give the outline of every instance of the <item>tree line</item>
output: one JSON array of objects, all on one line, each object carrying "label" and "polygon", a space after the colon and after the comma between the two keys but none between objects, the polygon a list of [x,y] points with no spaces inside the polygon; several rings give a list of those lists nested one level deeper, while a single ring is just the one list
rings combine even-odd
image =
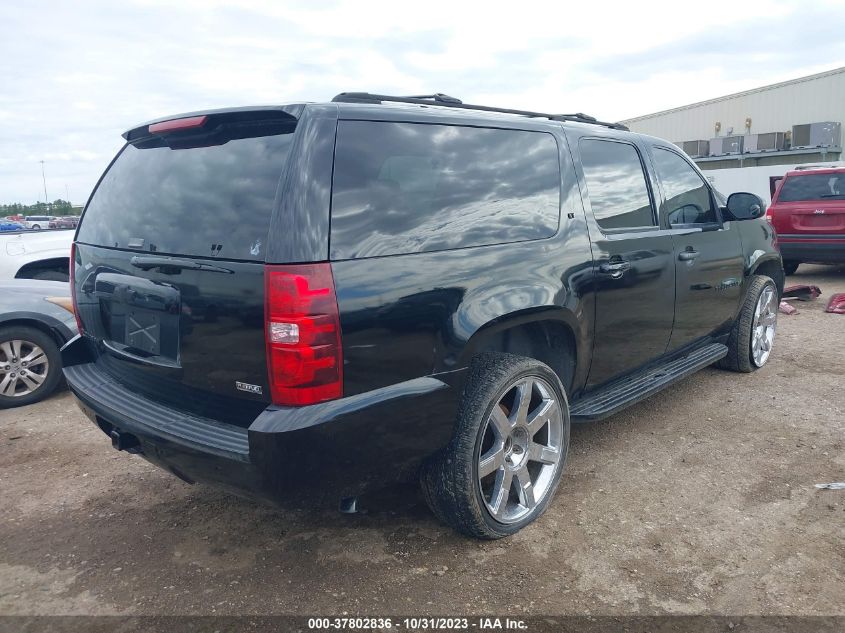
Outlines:
[{"label": "tree line", "polygon": [[20,203],[6,204],[0,205],[0,216],[21,215],[50,215],[54,216],[75,215],[74,209],[71,202],[62,199],[58,199],[50,203],[39,202],[32,205],[25,205]]}]

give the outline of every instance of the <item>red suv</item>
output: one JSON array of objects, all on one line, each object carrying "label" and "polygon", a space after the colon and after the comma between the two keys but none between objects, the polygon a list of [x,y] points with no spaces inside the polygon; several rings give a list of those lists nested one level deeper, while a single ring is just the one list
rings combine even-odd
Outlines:
[{"label": "red suv", "polygon": [[828,264],[845,263],[845,167],[796,169],[787,173],[773,196],[772,204],[767,213],[768,219],[776,229],[786,275],[793,274],[802,262]]}]

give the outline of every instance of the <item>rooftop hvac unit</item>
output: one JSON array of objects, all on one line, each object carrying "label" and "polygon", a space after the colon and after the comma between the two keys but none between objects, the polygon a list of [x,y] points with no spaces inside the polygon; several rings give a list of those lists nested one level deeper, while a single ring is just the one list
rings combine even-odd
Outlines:
[{"label": "rooftop hvac unit", "polygon": [[741,154],[743,150],[743,136],[728,136],[722,138],[722,154]]},{"label": "rooftop hvac unit", "polygon": [[791,144],[793,149],[839,146],[841,142],[841,124],[838,122],[820,122],[793,126]]},{"label": "rooftop hvac unit", "polygon": [[786,149],[786,137],[784,132],[771,132],[758,135],[757,146],[758,151],[780,151]]},{"label": "rooftop hvac unit", "polygon": [[743,135],[743,153],[749,153],[779,151],[785,149],[785,134],[781,132]]},{"label": "rooftop hvac unit", "polygon": [[724,137],[716,137],[710,139],[709,144],[709,156],[719,156],[724,153],[722,150]]},{"label": "rooftop hvac unit", "polygon": [[758,140],[759,134],[747,134],[743,136],[743,149],[744,153],[756,153],[758,150]]},{"label": "rooftop hvac unit", "polygon": [[709,155],[710,142],[706,140],[696,140],[694,141],[686,141],[682,143],[682,149],[687,155],[693,158],[705,157]]}]

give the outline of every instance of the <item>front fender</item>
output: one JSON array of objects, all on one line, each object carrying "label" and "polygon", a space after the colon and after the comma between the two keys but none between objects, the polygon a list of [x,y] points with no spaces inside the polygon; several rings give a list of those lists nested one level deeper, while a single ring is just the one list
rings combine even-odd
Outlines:
[{"label": "front fender", "polygon": [[767,220],[762,218],[755,220],[739,221],[734,223],[738,228],[742,243],[745,275],[749,276],[762,263],[766,261],[780,261],[780,253],[777,247],[777,239],[775,230]]},{"label": "front fender", "polygon": [[778,287],[779,292],[782,293],[785,280],[782,258],[777,246],[777,236],[775,230],[767,220],[762,218],[757,220],[742,221],[734,223],[739,227],[743,250],[744,273],[743,290],[743,296],[750,277],[758,273],[765,274],[773,278]]}]

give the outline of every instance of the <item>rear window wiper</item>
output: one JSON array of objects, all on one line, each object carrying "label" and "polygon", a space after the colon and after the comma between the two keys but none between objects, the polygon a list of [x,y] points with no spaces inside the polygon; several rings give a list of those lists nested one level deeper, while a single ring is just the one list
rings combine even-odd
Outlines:
[{"label": "rear window wiper", "polygon": [[832,198],[841,197],[845,196],[845,194],[823,194],[819,197],[824,198]]},{"label": "rear window wiper", "polygon": [[214,265],[188,260],[178,260],[170,258],[154,257],[134,256],[129,260],[132,266],[145,270],[149,270],[157,268],[163,273],[168,274],[172,274],[182,270],[194,270],[230,274],[234,274],[233,270]]}]

